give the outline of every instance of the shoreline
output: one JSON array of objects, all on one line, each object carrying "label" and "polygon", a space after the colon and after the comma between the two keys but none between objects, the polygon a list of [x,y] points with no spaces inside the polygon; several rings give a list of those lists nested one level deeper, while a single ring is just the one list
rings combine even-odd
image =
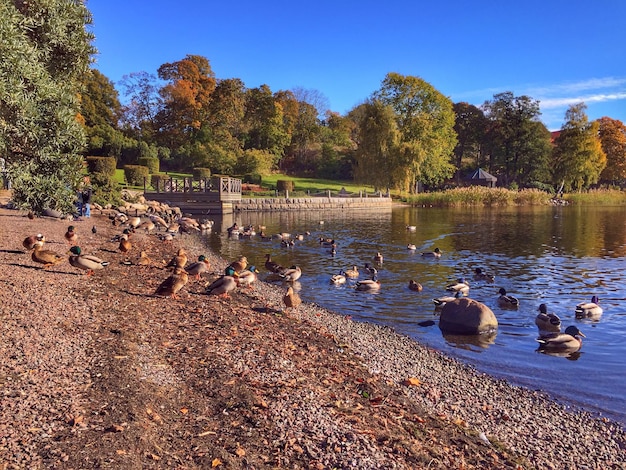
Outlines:
[{"label": "shoreline", "polygon": [[[0,368],[2,398],[0,436],[0,464],[46,468],[78,468],[106,462],[126,468],[206,468],[218,459],[228,468],[420,468],[448,468],[465,462],[466,468],[626,468],[626,434],[618,423],[597,418],[586,412],[571,411],[542,392],[535,392],[494,378],[383,326],[352,320],[313,304],[303,304],[296,312],[282,312],[282,288],[260,281],[253,291],[237,290],[228,301],[203,295],[207,279],[187,284],[179,300],[154,298],[151,294],[167,273],[158,267],[148,269],[120,264],[124,257],[108,239],[122,230],[100,215],[75,223],[84,246],[111,260],[111,265],[88,279],[65,263],[45,272],[21,252],[21,238],[31,232],[47,234],[52,249],[64,250],[62,234],[68,222],[51,219],[30,220],[15,211],[1,209],[4,302],[2,306],[4,363]],[[174,246],[166,246],[152,235],[137,234],[136,245],[144,247],[159,266],[181,245],[194,257],[206,250],[195,237],[178,237]],[[227,262],[213,253],[207,253],[214,272],[222,272]],[[89,230],[95,223],[98,233],[92,235]]]}]

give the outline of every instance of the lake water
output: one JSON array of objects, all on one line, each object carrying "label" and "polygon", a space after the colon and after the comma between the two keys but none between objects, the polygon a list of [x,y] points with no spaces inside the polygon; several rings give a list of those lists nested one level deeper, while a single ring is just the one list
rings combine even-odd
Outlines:
[{"label": "lake water", "polygon": [[[244,255],[264,273],[265,252],[283,266],[300,265],[304,273],[297,284],[302,298],[356,319],[389,325],[399,332],[473,365],[478,369],[516,384],[546,391],[556,398],[626,424],[626,300],[625,295],[626,207],[548,207],[439,209],[433,208],[395,207],[385,211],[247,213],[223,216],[217,219],[213,232],[206,236],[208,246],[230,261]],[[469,297],[487,304],[500,321],[497,336],[481,343],[472,338],[444,337],[438,327],[432,299],[446,294],[445,285],[463,276],[471,285]],[[586,336],[580,353],[568,358],[539,354],[534,318],[541,303],[560,316],[564,328],[575,323]],[[376,251],[384,254],[384,263],[378,267],[382,287],[379,293],[357,292],[350,283],[340,287],[329,284],[331,275],[355,265],[372,264]],[[311,232],[303,241],[296,241],[295,247],[283,247],[279,240],[263,240],[258,236],[248,239],[233,239],[224,231],[235,220],[240,226],[265,224],[267,234]],[[590,300],[594,294],[599,296],[604,312],[599,321],[577,320],[574,313],[575,304]],[[521,300],[518,310],[502,310],[496,303],[500,286]],[[472,280],[476,266],[496,276],[494,284]],[[338,247],[335,257],[317,241],[321,236],[335,239]],[[421,251],[430,251],[438,246],[444,254],[439,260],[420,257]],[[411,278],[423,285],[423,292],[410,291],[407,286]],[[422,327],[418,323],[433,319],[435,326]],[[417,252],[407,250],[408,243],[417,245]],[[406,231],[406,225],[416,225],[416,231]]]}]

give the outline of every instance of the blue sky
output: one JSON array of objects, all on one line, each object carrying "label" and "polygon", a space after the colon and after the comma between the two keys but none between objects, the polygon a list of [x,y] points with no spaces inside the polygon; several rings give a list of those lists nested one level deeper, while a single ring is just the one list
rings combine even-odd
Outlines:
[{"label": "blue sky", "polygon": [[217,78],[240,78],[249,89],[266,83],[272,91],[300,88],[319,90],[328,100],[330,109],[343,114],[369,97],[389,72],[419,76],[455,102],[465,101],[478,106],[498,93],[511,90],[516,96],[527,95],[540,101],[543,122],[552,130],[561,128],[568,105],[584,101],[590,120],[606,116],[626,122],[626,2],[622,0],[599,0],[593,3],[574,0],[531,0],[516,2],[498,0],[380,1],[275,1],[153,0],[149,2],[134,0],[88,0],[87,5],[94,18],[95,47],[99,50],[94,66],[115,83],[130,73],[143,71],[155,74],[161,64],[182,59],[190,53],[208,58]]}]

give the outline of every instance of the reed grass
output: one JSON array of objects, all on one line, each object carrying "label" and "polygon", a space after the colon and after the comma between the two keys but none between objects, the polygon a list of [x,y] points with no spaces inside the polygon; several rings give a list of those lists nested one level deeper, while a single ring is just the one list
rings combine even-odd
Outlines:
[{"label": "reed grass", "polygon": [[520,205],[546,205],[550,204],[551,194],[535,189],[524,189],[520,191],[515,191],[502,188],[488,188],[480,186],[469,186],[471,187],[456,188],[447,190],[440,192],[416,194],[406,198],[406,202],[416,205],[425,205],[445,207],[478,206],[497,206]]},{"label": "reed grass", "polygon": [[571,204],[576,205],[626,205],[626,192],[615,189],[595,189],[589,191],[565,194],[563,198]]}]

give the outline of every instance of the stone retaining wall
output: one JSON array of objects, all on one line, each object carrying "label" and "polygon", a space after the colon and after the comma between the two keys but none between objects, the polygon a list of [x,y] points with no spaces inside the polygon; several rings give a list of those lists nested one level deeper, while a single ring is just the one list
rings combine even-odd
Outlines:
[{"label": "stone retaining wall", "polygon": [[233,201],[233,212],[254,211],[262,212],[265,211],[291,211],[314,210],[324,210],[341,209],[345,210],[356,209],[390,209],[392,205],[392,199],[389,197],[309,197],[305,198],[244,198],[240,201]]}]

